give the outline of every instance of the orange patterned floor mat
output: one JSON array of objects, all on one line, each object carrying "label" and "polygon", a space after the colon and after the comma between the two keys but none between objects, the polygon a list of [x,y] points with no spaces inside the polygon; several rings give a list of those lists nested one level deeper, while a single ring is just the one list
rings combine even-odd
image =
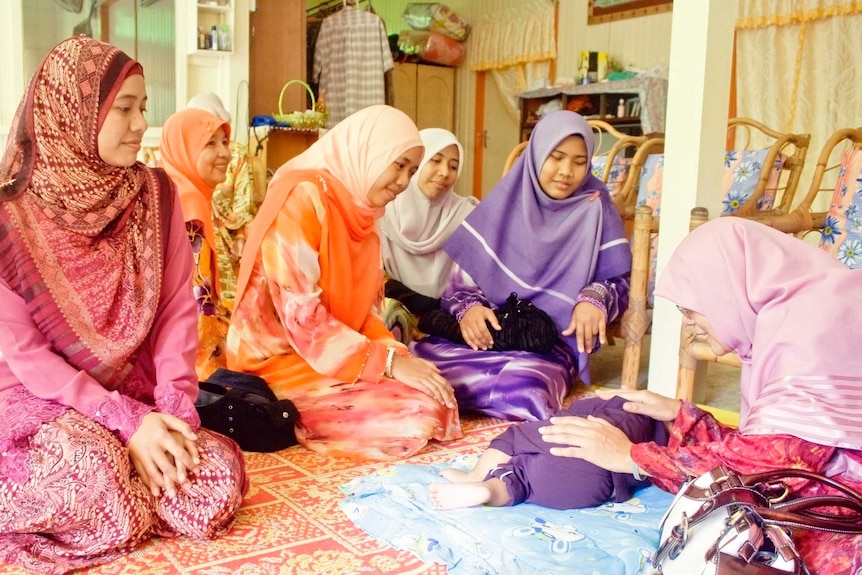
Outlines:
[{"label": "orange patterned floor mat", "polygon": [[[369,575],[377,574],[396,575],[418,574],[441,575],[447,572],[444,565],[423,563],[410,553],[397,551],[370,537],[347,518],[337,506],[344,496],[339,487],[353,478],[369,474],[387,465],[382,463],[358,463],[324,456],[297,446],[274,453],[246,453],[251,487],[231,532],[217,541],[199,542],[184,538],[151,540],[141,545],[125,558],[81,572],[96,575]],[[465,434],[462,439],[445,444],[433,443],[420,453],[404,462],[424,464],[448,461],[457,456],[478,453],[510,423],[485,417],[463,416],[462,423]],[[22,575],[22,568],[5,564],[0,566],[0,575]]]}]

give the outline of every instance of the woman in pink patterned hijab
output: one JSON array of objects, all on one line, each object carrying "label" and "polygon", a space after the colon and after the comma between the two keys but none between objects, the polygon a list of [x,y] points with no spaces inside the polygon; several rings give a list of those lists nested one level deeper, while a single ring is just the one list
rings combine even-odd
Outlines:
[{"label": "woman in pink patterned hijab", "polygon": [[141,66],[115,47],[80,35],[53,48],[35,74],[18,109],[0,165],[0,427],[0,560],[39,572],[61,573],[111,561],[153,535],[211,539],[228,532],[247,486],[242,454],[235,442],[202,429],[193,403],[198,393],[194,365],[196,315],[190,285],[192,260],[175,190],[162,170],[153,170],[136,161],[145,129],[146,91]]}]

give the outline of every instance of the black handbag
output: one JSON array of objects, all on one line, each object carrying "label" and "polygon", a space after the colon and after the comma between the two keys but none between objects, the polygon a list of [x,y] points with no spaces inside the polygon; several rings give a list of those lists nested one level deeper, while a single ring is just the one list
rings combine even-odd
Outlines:
[{"label": "black handbag", "polygon": [[559,339],[557,327],[552,318],[545,312],[529,301],[519,299],[517,293],[512,292],[503,305],[495,310],[495,314],[502,329],[498,331],[491,329],[494,342],[492,349],[496,351],[506,351],[519,350],[545,354],[551,351]]},{"label": "black handbag", "polygon": [[294,426],[299,422],[299,414],[293,403],[286,399],[279,400],[263,379],[257,376],[220,368],[205,381],[199,383],[199,393],[195,405],[203,427],[222,434],[234,440],[244,451],[263,452],[277,451],[297,444]]},{"label": "black handbag", "polygon": [[[502,329],[498,331],[488,324],[494,342],[491,351],[513,351],[517,350],[545,354],[550,352],[559,340],[557,326],[548,314],[530,302],[520,299],[513,291],[502,306],[493,310]],[[419,321],[418,328],[425,333],[438,336],[458,344],[466,345],[461,333],[459,323],[452,315],[440,310],[435,310],[422,316]]]}]

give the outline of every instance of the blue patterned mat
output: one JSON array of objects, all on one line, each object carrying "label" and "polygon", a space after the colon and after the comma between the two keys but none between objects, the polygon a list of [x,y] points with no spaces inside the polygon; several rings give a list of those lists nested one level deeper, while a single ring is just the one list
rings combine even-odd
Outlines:
[{"label": "blue patterned mat", "polygon": [[513,575],[517,574],[546,575],[565,573],[569,575],[635,575],[643,573],[647,557],[656,548],[659,538],[659,524],[674,496],[654,487],[643,489],[627,502],[577,510],[559,511],[528,504],[500,508],[484,507],[439,511],[430,504],[427,488],[428,483],[444,481],[437,473],[444,467],[472,468],[478,456],[463,456],[446,464],[426,465],[395,465],[353,480],[341,487],[346,496],[339,504],[343,512],[361,529],[397,549],[412,552],[423,561],[443,563],[452,575]]}]

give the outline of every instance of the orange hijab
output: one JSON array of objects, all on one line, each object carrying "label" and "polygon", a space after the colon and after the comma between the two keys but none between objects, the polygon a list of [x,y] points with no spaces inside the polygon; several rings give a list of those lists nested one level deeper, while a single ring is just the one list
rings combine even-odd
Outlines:
[{"label": "orange hijab", "polygon": [[212,219],[212,197],[214,189],[206,184],[199,174],[196,166],[198,158],[212,136],[220,127],[224,127],[227,137],[230,138],[230,125],[223,119],[207,111],[196,109],[186,109],[175,113],[168,118],[163,126],[160,145],[161,165],[176,185],[185,222],[196,220],[202,222],[204,227],[204,236],[211,249],[215,250],[214,230]]},{"label": "orange hijab", "polygon": [[[253,223],[245,245],[238,280],[236,302],[240,304],[263,240],[289,195],[301,181],[311,181],[320,187],[333,224],[326,245],[326,253],[321,252],[322,264],[329,263],[330,277],[321,276],[320,284],[338,289],[325,290],[329,299],[324,303],[337,318],[357,330],[369,312],[365,302],[372,302],[382,287],[382,268],[377,221],[385,211],[369,204],[368,193],[379,176],[399,157],[409,149],[423,146],[418,130],[412,120],[401,111],[385,105],[377,105],[360,110],[339,123],[306,151],[285,164],[277,171],[268,188],[267,195]],[[325,186],[317,179],[316,174],[325,179]]]}]

